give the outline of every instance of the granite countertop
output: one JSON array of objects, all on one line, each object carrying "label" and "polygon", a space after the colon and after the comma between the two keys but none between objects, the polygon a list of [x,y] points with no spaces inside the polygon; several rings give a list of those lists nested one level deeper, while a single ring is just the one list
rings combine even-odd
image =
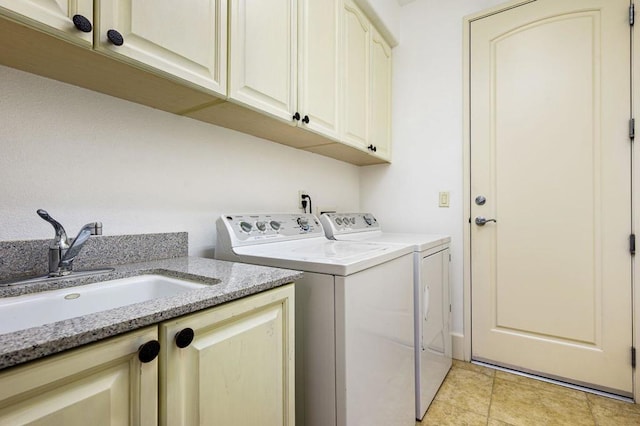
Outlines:
[{"label": "granite countertop", "polygon": [[0,297],[9,297],[32,292],[50,290],[146,274],[157,274],[209,284],[207,288],[193,290],[176,296],[165,297],[27,329],[0,335],[0,369],[5,368],[130,331],[277,287],[300,279],[303,274],[298,271],[192,257],[176,258],[113,266],[114,271],[106,274],[73,278],[66,278],[42,283],[0,288]]}]

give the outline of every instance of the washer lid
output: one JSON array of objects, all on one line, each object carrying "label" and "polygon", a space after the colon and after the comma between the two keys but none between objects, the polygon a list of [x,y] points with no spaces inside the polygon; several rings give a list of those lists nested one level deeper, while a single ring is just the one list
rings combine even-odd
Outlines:
[{"label": "washer lid", "polygon": [[368,242],[337,241],[320,238],[236,247],[232,251],[242,259],[255,263],[292,269],[343,276],[349,275],[402,256],[412,252],[412,246],[408,245],[387,244]]}]

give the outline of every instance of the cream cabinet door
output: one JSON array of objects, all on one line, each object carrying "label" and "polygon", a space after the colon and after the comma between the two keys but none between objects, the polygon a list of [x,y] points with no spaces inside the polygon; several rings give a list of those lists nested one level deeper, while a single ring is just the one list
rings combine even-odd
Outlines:
[{"label": "cream cabinet door", "polygon": [[369,135],[369,95],[370,89],[369,74],[370,66],[369,62],[370,48],[370,24],[360,9],[350,0],[345,0],[344,5],[343,24],[344,28],[343,39],[343,55],[345,67],[344,84],[344,109],[343,114],[344,118],[343,141],[352,145],[363,148],[368,145]]},{"label": "cream cabinet door", "polygon": [[370,141],[371,149],[374,154],[387,160],[391,160],[391,75],[392,67],[391,48],[377,31],[372,27],[371,42],[371,84],[370,113],[371,114]]},{"label": "cream cabinet door", "polygon": [[339,118],[341,94],[340,80],[341,58],[339,53],[341,12],[341,2],[337,0],[300,0],[298,15],[298,61],[299,65],[298,82],[298,105],[296,109],[301,117],[299,122],[302,127],[335,139],[339,139]]},{"label": "cream cabinet door", "polygon": [[92,31],[84,32],[76,28],[72,20],[73,16],[77,14],[86,18],[90,24],[93,20],[93,0],[0,0],[0,13],[13,19],[48,33],[52,33],[64,39],[90,48],[93,43]]},{"label": "cream cabinet door", "polygon": [[287,121],[292,121],[297,94],[297,54],[296,50],[297,18],[297,0],[279,0],[259,1],[233,0],[230,5],[230,38],[229,42],[230,56],[229,98],[257,110]]},{"label": "cream cabinet door", "polygon": [[[161,348],[160,425],[191,425],[278,426],[295,424],[294,359],[294,285],[289,285],[161,324],[160,329]],[[189,345],[181,349],[177,345],[179,333],[187,333],[190,328],[196,336]]]},{"label": "cream cabinet door", "polygon": [[0,425],[85,426],[139,425],[150,426],[157,424],[157,359],[147,363],[139,362],[137,354],[139,347],[148,341],[157,339],[157,327],[153,326],[104,341],[0,372]]},{"label": "cream cabinet door", "polygon": [[[104,53],[148,70],[161,72],[165,77],[176,78],[206,89],[219,95],[226,96],[227,64],[227,0],[195,0],[177,3],[170,0],[98,0],[97,4],[96,29],[96,49]],[[115,30],[122,37],[122,44],[118,46],[109,39],[109,30]]]}]

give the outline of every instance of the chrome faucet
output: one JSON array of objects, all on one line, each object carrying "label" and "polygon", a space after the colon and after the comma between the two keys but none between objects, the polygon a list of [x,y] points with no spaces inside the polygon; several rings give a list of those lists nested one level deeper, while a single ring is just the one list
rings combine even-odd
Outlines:
[{"label": "chrome faucet", "polygon": [[48,257],[49,263],[49,277],[57,277],[67,275],[71,273],[73,269],[73,262],[91,235],[102,235],[102,222],[95,222],[84,225],[76,237],[70,242],[65,231],[63,226],[49,215],[45,210],[40,209],[36,211],[40,217],[52,225],[55,231],[55,238],[51,243],[49,247]]}]

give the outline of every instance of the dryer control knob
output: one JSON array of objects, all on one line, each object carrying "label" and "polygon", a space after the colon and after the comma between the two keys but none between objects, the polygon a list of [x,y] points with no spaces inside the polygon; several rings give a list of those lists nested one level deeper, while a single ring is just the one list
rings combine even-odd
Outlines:
[{"label": "dryer control knob", "polygon": [[262,221],[257,221],[256,224],[255,224],[258,229],[259,230],[263,232],[266,231],[266,222]]},{"label": "dryer control knob", "polygon": [[340,217],[336,217],[335,219],[335,223],[340,226],[342,225],[342,219]]},{"label": "dryer control knob", "polygon": [[278,222],[274,220],[272,220],[271,222],[270,220],[270,225],[273,230],[277,231],[279,230],[281,226],[280,222]]}]

